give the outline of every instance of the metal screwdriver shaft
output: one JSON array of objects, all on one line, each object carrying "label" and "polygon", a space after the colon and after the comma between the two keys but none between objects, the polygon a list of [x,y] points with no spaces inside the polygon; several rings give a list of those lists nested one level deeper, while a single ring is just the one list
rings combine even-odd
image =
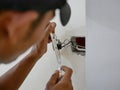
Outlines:
[{"label": "metal screwdriver shaft", "polygon": [[57,40],[56,42],[57,39],[55,34],[52,33],[50,34],[53,46],[53,48],[55,52],[57,60],[58,65],[58,69],[60,73],[60,78],[62,73],[61,66],[61,55],[59,50],[57,46]]}]

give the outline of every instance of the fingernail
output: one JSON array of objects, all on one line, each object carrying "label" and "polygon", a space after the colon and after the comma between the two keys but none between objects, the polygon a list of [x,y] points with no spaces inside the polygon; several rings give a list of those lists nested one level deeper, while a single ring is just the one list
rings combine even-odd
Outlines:
[{"label": "fingernail", "polygon": [[54,22],[50,24],[52,25],[51,26],[54,28],[56,25]]}]

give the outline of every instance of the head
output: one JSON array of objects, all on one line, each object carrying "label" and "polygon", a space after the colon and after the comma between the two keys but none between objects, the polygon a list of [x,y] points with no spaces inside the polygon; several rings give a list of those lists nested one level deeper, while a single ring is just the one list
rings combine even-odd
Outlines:
[{"label": "head", "polygon": [[70,7],[66,1],[68,0],[30,0],[29,1],[28,3],[28,0],[1,0],[0,3],[0,62],[6,63],[15,60],[18,56],[24,52],[34,44],[38,42],[42,41],[45,31],[46,26],[48,25],[50,20],[54,17],[54,13],[55,9],[60,9],[60,18],[62,25],[66,25],[69,20],[71,13]]},{"label": "head", "polygon": [[10,11],[1,11],[0,14],[0,62],[5,63],[11,62],[11,61],[15,60],[18,56],[24,52],[34,44],[39,41],[42,40],[42,37],[45,29],[49,22],[54,16],[54,11],[48,11],[45,13],[39,13],[35,11],[28,11],[22,12],[16,11],[12,11],[8,10]]}]

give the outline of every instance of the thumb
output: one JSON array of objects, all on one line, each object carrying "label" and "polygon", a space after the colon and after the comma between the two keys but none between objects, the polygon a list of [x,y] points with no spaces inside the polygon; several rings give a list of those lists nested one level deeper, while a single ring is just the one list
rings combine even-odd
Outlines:
[{"label": "thumb", "polygon": [[48,83],[50,85],[55,85],[57,83],[59,76],[59,71],[57,69],[55,72],[51,77]]},{"label": "thumb", "polygon": [[[34,33],[32,33],[31,40],[29,41],[35,42],[37,40],[41,41],[45,38],[49,39],[48,38],[50,33],[54,32],[56,25],[56,23],[50,23],[46,26],[47,27],[43,29],[43,27],[41,25],[42,28],[39,27],[35,29],[37,30],[34,31]],[[45,29],[45,30],[44,31],[44,29]]]},{"label": "thumb", "polygon": [[45,36],[50,35],[50,33],[54,33],[56,25],[57,24],[53,22],[49,24],[46,28],[45,32]]}]

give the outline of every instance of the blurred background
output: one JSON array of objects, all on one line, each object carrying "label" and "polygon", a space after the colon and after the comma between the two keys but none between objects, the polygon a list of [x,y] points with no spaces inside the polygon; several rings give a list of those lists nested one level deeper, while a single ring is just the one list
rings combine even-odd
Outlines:
[{"label": "blurred background", "polygon": [[87,42],[86,66],[86,74],[87,90],[120,90],[120,9],[120,0],[86,0],[86,4],[87,18],[86,23],[87,21]]}]

